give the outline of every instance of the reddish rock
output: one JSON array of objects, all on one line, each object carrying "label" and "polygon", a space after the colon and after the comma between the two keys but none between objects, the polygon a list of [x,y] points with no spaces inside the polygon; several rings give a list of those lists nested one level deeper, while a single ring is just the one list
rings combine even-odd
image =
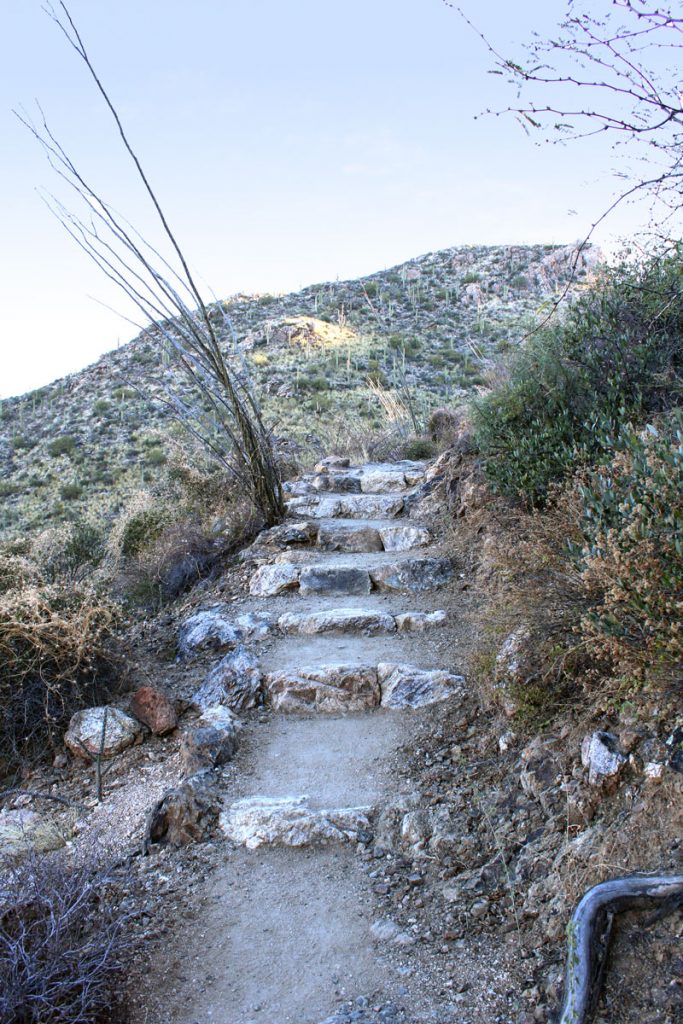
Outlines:
[{"label": "reddish rock", "polygon": [[164,735],[176,728],[178,723],[177,714],[173,703],[167,695],[151,686],[142,686],[132,697],[130,707],[131,712],[156,735]]}]

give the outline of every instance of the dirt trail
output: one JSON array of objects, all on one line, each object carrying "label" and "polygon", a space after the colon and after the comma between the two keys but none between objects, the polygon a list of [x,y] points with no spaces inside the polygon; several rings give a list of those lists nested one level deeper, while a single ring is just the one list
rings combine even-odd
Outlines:
[{"label": "dirt trail", "polygon": [[[294,1024],[315,1024],[334,1013],[341,1000],[361,997],[360,1007],[398,999],[415,1020],[423,1019],[403,982],[411,972],[410,953],[389,959],[370,931],[378,913],[355,842],[298,848],[264,846],[251,851],[222,841],[219,866],[205,886],[193,920],[179,923],[164,956],[167,979],[162,1002],[156,997],[153,967],[149,991],[142,1000],[148,1018],[163,1024]],[[249,796],[308,797],[311,808],[381,807],[391,798],[397,752],[410,741],[422,712],[378,709],[351,715],[275,716],[246,730],[245,743],[231,769],[224,805]],[[356,634],[280,637],[261,652],[264,672],[339,662],[376,665],[382,661],[399,661],[431,668],[458,668],[444,660],[438,629],[432,633],[371,636]],[[297,594],[253,598],[240,604],[240,611],[317,611],[354,606],[391,608],[392,614],[407,610],[440,608],[437,588],[429,593],[384,596],[374,591],[366,598],[333,594],[303,598]],[[292,561],[361,566],[434,555],[428,546],[412,552],[332,553],[316,550],[292,553]],[[273,552],[272,563],[287,561],[287,553]],[[393,527],[413,520],[392,518],[384,522]],[[382,1020],[399,1020],[387,1012]],[[340,518],[337,523],[359,522]]]}]

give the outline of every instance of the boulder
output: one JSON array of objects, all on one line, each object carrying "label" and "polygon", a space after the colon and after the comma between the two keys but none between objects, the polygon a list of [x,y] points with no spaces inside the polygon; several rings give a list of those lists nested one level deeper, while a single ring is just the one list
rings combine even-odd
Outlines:
[{"label": "boulder", "polygon": [[[104,758],[113,757],[134,744],[142,742],[145,730],[141,722],[115,707],[109,706],[102,706],[87,709],[77,712],[71,718],[68,729],[64,737],[65,744],[75,755],[90,760],[89,755],[97,756],[101,752]],[[104,730],[104,743],[102,740]]]},{"label": "boulder", "polygon": [[152,844],[166,844],[178,847],[207,838],[217,823],[220,806],[220,796],[215,775],[212,771],[202,771],[166,793],[154,806],[150,812],[147,823],[145,846]]},{"label": "boulder", "polygon": [[422,592],[442,586],[452,578],[454,570],[449,559],[443,558],[412,558],[371,568],[370,575],[373,582],[378,589],[391,592]]},{"label": "boulder", "polygon": [[331,565],[314,565],[301,568],[299,575],[299,586],[301,595],[315,594],[328,595],[366,595],[370,593],[372,586],[369,573],[364,569],[353,566]]},{"label": "boulder", "polygon": [[395,618],[397,629],[401,632],[422,632],[431,627],[443,624],[446,620],[447,616],[445,611],[440,610],[429,613],[412,611],[398,614]]},{"label": "boulder", "polygon": [[70,831],[64,829],[48,818],[35,811],[22,809],[0,811],[0,864],[22,858],[31,852],[44,853],[62,848],[70,836]]},{"label": "boulder", "polygon": [[229,709],[220,705],[216,705],[206,709],[196,725],[189,728],[182,737],[180,747],[180,755],[185,773],[191,775],[206,768],[213,768],[229,763],[238,747],[238,721]]},{"label": "boulder", "polygon": [[361,481],[359,475],[352,472],[348,473],[338,472],[325,472],[315,476],[312,481],[313,488],[318,491],[327,491],[337,493],[361,493]]},{"label": "boulder", "polygon": [[194,693],[191,699],[192,704],[203,711],[215,704],[221,704],[236,711],[243,711],[257,706],[261,700],[262,679],[258,661],[252,653],[241,646],[234,651],[225,656],[209,673],[201,687]]},{"label": "boulder", "polygon": [[426,527],[418,526],[403,526],[397,525],[380,528],[379,533],[383,549],[387,551],[403,551],[425,546],[431,542],[431,533]]},{"label": "boulder", "polygon": [[307,805],[307,797],[294,797],[274,798],[257,796],[238,801],[220,815],[220,827],[225,836],[233,842],[254,849],[266,844],[299,847],[328,841],[343,842],[355,840],[360,832],[369,829],[368,808],[364,807],[313,810]]},{"label": "boulder", "polygon": [[314,474],[324,473],[328,471],[346,469],[350,467],[350,458],[335,455],[331,455],[324,458],[314,466]]},{"label": "boulder", "polygon": [[393,632],[396,628],[395,620],[391,615],[379,611],[353,608],[337,608],[314,613],[286,614],[280,617],[277,624],[283,633],[311,635],[333,632],[347,633],[354,632],[369,634]]},{"label": "boulder", "polygon": [[217,604],[196,613],[183,622],[180,628],[178,647],[178,656],[186,658],[203,649],[222,650],[235,646],[242,639],[240,629],[229,619],[230,611],[226,604]]},{"label": "boulder", "polygon": [[329,522],[320,526],[318,533],[318,546],[324,550],[357,553],[377,551],[383,551],[383,544],[377,528],[363,524]]},{"label": "boulder", "polygon": [[596,731],[585,736],[582,742],[581,753],[581,760],[584,767],[588,769],[588,781],[590,785],[611,788],[627,762],[627,758],[618,751],[616,737],[605,731]]},{"label": "boulder", "polygon": [[178,719],[175,705],[168,695],[153,686],[142,686],[132,696],[130,704],[130,710],[135,717],[150,729],[153,734],[161,736],[173,731],[177,727]]},{"label": "boulder", "polygon": [[297,587],[299,582],[300,567],[288,562],[265,565],[259,568],[251,579],[249,589],[251,596],[273,596]]},{"label": "boulder", "polygon": [[255,612],[250,612],[239,616],[234,620],[242,636],[246,639],[260,639],[268,635],[274,631],[275,627],[273,617],[265,613]]},{"label": "boulder", "polygon": [[274,708],[281,711],[315,711],[329,713],[354,712],[376,707],[381,700],[376,668],[370,666],[356,665],[332,664],[324,666],[271,673],[265,678],[266,686]]},{"label": "boulder", "polygon": [[261,532],[251,546],[256,549],[265,547],[276,549],[285,549],[292,546],[313,544],[315,537],[315,525],[309,521],[284,523]]},{"label": "boulder", "polygon": [[436,670],[422,669],[414,666],[389,663],[380,663],[377,667],[377,674],[381,689],[381,703],[383,707],[396,709],[421,707],[445,700],[454,695],[462,693],[465,680],[462,676],[456,676],[444,670]]}]

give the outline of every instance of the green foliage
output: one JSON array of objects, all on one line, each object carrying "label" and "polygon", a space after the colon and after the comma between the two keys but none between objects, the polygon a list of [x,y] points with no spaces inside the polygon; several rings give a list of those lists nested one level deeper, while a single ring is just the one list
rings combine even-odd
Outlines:
[{"label": "green foliage", "polygon": [[60,489],[60,494],[63,500],[70,501],[80,498],[83,492],[82,486],[76,483],[64,484]]},{"label": "green foliage", "polygon": [[437,448],[434,442],[430,438],[416,436],[408,439],[402,447],[401,457],[410,460],[420,460],[433,458],[437,452]]},{"label": "green foliage", "polygon": [[57,438],[50,443],[48,447],[48,451],[51,456],[56,457],[63,455],[72,455],[76,449],[77,442],[75,437],[68,435],[64,435]]},{"label": "green foliage", "polygon": [[481,274],[474,272],[468,272],[463,276],[462,280],[462,284],[465,285],[474,283],[478,283],[481,279]]},{"label": "green foliage", "polygon": [[594,291],[578,300],[559,325],[534,335],[512,359],[508,380],[489,395],[475,403],[474,415],[477,438],[490,480],[499,492],[521,499],[532,508],[544,505],[550,487],[572,473],[579,465],[598,458],[605,440],[597,425],[606,423],[612,433],[624,422],[641,420],[676,405],[681,399],[683,312],[683,253],[670,257],[653,259],[637,266],[621,265],[609,272]]},{"label": "green foliage", "polygon": [[168,523],[169,519],[167,509],[151,507],[143,508],[129,517],[126,521],[121,534],[121,552],[126,558],[136,557],[159,537]]},{"label": "green foliage", "polygon": [[582,486],[584,546],[575,552],[588,591],[600,596],[582,625],[593,651],[630,673],[663,662],[680,663],[683,658],[683,420],[681,413],[662,426],[639,431],[626,426],[608,444],[614,453],[608,464],[595,471]]}]

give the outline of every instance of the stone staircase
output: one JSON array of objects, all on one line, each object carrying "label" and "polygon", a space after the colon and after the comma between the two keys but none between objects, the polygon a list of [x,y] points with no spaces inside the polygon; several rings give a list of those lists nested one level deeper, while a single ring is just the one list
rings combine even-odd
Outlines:
[{"label": "stone staircase", "polygon": [[[446,621],[446,612],[436,607],[411,608],[410,597],[436,592],[454,576],[450,559],[415,553],[433,542],[429,528],[409,516],[425,478],[427,464],[415,461],[350,467],[348,461],[332,457],[324,461],[311,473],[289,485],[287,522],[261,534],[246,555],[258,565],[249,582],[249,593],[266,608],[276,599],[280,637],[266,659],[265,688],[275,709],[282,711],[342,713],[379,707],[416,707],[444,699],[461,686],[463,680],[440,667],[414,665],[397,657],[401,652],[393,637],[430,631]],[[329,660],[331,636],[345,637],[336,647],[345,657]],[[303,646],[300,637],[310,638]]]}]

